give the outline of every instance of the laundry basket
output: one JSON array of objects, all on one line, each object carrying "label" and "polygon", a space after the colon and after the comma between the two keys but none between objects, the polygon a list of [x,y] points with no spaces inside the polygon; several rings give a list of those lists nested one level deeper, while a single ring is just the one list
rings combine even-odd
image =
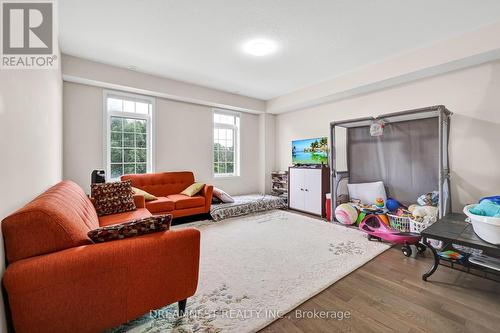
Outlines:
[{"label": "laundry basket", "polygon": [[420,233],[425,229],[434,223],[437,219],[434,217],[435,218],[431,218],[426,221],[423,221],[421,222],[410,218],[410,232],[419,233]]},{"label": "laundry basket", "polygon": [[387,215],[389,219],[390,226],[394,229],[398,230],[402,232],[409,232],[410,230],[410,218],[405,216],[400,216],[389,214],[387,214]]}]

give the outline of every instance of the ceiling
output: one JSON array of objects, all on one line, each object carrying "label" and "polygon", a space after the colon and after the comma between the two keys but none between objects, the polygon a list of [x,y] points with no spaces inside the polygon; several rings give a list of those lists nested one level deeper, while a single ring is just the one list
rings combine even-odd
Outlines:
[{"label": "ceiling", "polygon": [[[266,100],[327,80],[369,64],[450,38],[500,20],[500,1],[495,0],[294,0],[90,0],[59,0],[59,25],[60,45],[63,53],[122,67],[134,66],[139,71]],[[253,57],[242,52],[241,44],[250,39],[263,37],[273,39],[280,45],[278,51],[271,56]]]}]

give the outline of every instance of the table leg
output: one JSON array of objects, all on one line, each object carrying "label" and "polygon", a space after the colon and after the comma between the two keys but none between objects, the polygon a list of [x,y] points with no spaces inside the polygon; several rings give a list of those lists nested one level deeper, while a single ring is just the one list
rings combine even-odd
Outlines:
[{"label": "table leg", "polygon": [[428,242],[426,242],[428,246],[432,252],[433,253],[434,261],[433,265],[428,272],[427,272],[422,275],[422,279],[427,282],[427,278],[431,276],[437,269],[438,268],[440,259],[435,248]]}]

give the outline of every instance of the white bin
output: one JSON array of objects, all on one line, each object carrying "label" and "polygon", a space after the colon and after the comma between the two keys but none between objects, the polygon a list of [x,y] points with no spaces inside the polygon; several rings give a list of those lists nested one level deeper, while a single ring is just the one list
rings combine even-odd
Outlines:
[{"label": "white bin", "polygon": [[468,210],[476,206],[475,204],[465,206],[463,211],[469,218],[473,226],[474,231],[479,237],[485,241],[496,245],[500,245],[500,217],[492,217],[482,216],[473,214]]}]

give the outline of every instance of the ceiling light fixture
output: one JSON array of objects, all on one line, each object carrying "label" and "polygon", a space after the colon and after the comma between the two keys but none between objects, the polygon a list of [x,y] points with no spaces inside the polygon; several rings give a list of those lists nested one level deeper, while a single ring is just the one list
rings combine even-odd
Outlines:
[{"label": "ceiling light fixture", "polygon": [[264,56],[269,55],[276,52],[278,48],[278,44],[275,41],[263,38],[253,39],[248,41],[243,44],[242,48],[245,53],[255,56]]}]

